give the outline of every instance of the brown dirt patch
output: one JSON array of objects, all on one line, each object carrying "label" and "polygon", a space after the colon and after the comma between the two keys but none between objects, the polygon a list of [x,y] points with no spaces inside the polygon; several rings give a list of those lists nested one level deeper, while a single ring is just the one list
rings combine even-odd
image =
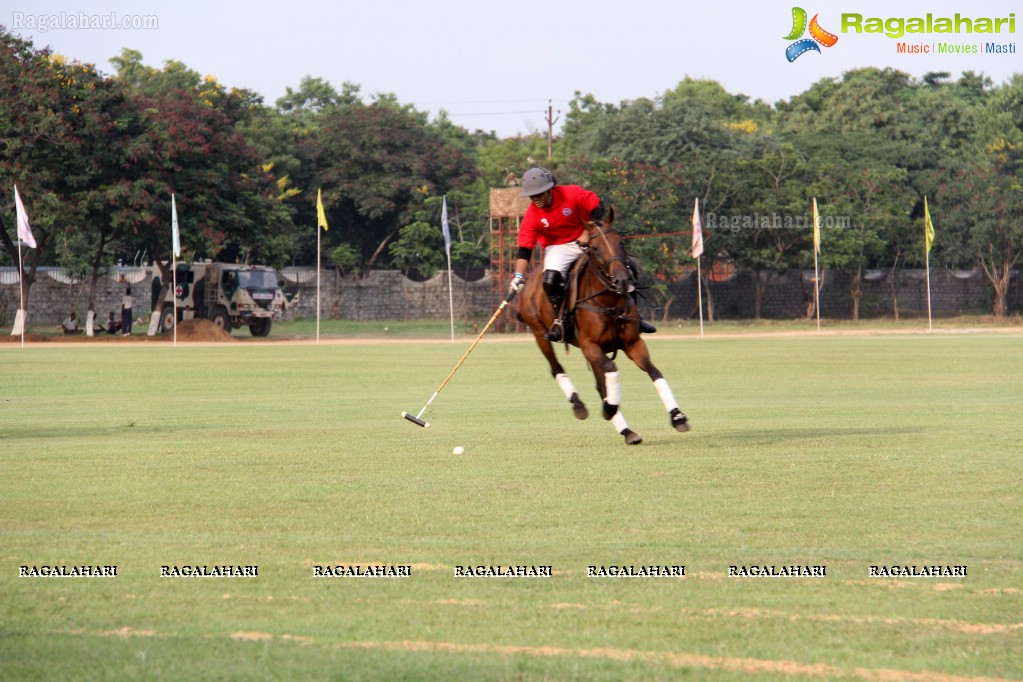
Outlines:
[{"label": "brown dirt patch", "polygon": [[[25,344],[52,343],[92,344],[99,343],[159,343],[173,341],[173,331],[154,336],[146,335],[147,326],[137,327],[131,336],[116,334],[98,333],[90,338],[84,334],[66,335],[57,335],[25,334]],[[212,343],[237,341],[231,334],[218,327],[210,320],[197,318],[183,321],[178,325],[177,334],[178,342]],[[0,343],[11,343],[20,344],[21,336],[2,335],[0,339]]]},{"label": "brown dirt patch", "polygon": [[155,631],[151,630],[141,630],[128,626],[126,626],[119,629],[109,631],[102,633],[105,636],[115,636],[124,638],[133,637],[152,637],[156,635]]},{"label": "brown dirt patch", "polygon": [[[179,323],[177,329],[177,341],[216,342],[229,342],[234,340],[230,334],[207,319],[189,319]],[[173,332],[164,333],[164,337],[173,338]]]},{"label": "brown dirt patch", "polygon": [[[50,338],[36,334],[25,334],[24,338],[25,344],[44,342]],[[21,335],[2,335],[0,338],[0,343],[4,343],[21,344]],[[65,337],[70,340],[75,337]],[[64,341],[64,337],[59,340]]]}]

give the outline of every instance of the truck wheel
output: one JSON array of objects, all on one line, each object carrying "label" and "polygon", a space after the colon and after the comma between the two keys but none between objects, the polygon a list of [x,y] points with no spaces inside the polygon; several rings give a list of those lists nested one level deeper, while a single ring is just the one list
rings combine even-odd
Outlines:
[{"label": "truck wheel", "polygon": [[269,318],[262,318],[250,324],[250,331],[253,337],[266,337],[269,335],[272,324],[272,320]]},{"label": "truck wheel", "polygon": [[169,310],[164,310],[161,320],[163,331],[168,332],[173,330],[174,324],[174,313],[173,309]]},{"label": "truck wheel", "polygon": [[231,332],[232,326],[230,317],[227,312],[223,307],[219,307],[214,310],[210,320],[217,326],[229,333]]}]

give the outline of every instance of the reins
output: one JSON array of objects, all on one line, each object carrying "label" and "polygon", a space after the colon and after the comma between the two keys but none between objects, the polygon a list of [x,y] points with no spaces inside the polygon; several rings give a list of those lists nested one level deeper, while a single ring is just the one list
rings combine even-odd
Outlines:
[{"label": "reins", "polygon": [[[611,265],[616,261],[620,262],[625,268],[631,281],[632,274],[624,255],[615,254],[602,265],[588,255],[583,267],[587,269],[592,266],[595,272],[597,281],[603,286],[592,293],[578,298],[575,305],[576,309],[583,309],[614,319],[615,349],[611,360],[616,357],[621,324],[626,320],[625,314],[628,309],[628,292],[617,292],[614,288],[614,279],[610,271]],[[609,254],[614,252],[607,237],[609,233],[616,232],[613,226],[604,227],[601,222],[600,226],[605,228],[590,236],[591,241],[598,238],[602,238]],[[589,302],[606,294],[610,294],[618,298],[622,304],[614,307],[606,307],[597,305]],[[621,249],[624,253],[624,244]]]}]

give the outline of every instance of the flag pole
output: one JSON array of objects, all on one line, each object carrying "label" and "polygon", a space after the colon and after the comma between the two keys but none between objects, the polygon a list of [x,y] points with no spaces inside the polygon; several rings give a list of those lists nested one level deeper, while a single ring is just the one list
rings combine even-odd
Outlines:
[{"label": "flag pole", "polygon": [[24,341],[26,312],[24,306],[24,279],[22,255],[21,240],[19,235],[18,244],[19,266],[19,284],[20,302],[19,306],[20,324],[21,348],[25,348],[25,339]]},{"label": "flag pole", "polygon": [[819,287],[818,260],[816,248],[814,254],[815,274],[814,281],[815,297],[814,295],[817,329],[818,336],[821,336],[820,316],[819,293]]},{"label": "flag pole", "polygon": [[814,282],[814,298],[817,328],[817,334],[821,337],[820,314],[820,302],[819,298],[820,288],[820,280],[819,273],[818,256],[820,249],[820,222],[818,208],[815,195],[812,200],[812,208],[814,259],[814,267],[815,271]]},{"label": "flag pole", "polygon": [[18,314],[16,318],[16,326],[20,326],[21,347],[24,348],[25,343],[24,338],[27,319],[27,311],[25,307],[24,270],[23,262],[22,242],[35,249],[37,245],[31,230],[28,217],[18,191],[16,183],[14,189],[17,228],[16,232],[18,240],[19,288],[20,299]]},{"label": "flag pole", "polygon": [[931,297],[930,282],[929,254],[928,252],[926,255],[926,271],[927,293],[928,318],[929,332],[933,332],[932,319]]},{"label": "flag pole", "polygon": [[447,215],[446,195],[444,195],[442,203],[441,225],[445,243],[448,271],[450,325],[451,333],[451,342],[454,343],[455,339],[453,305],[453,287],[451,257],[451,241]]},{"label": "flag pole", "polygon": [[928,324],[929,333],[933,332],[931,300],[930,273],[929,262],[929,255],[934,237],[933,224],[930,217],[926,194],[924,200],[925,247],[926,276],[927,292]]},{"label": "flag pole", "polygon": [[317,223],[316,227],[317,239],[316,285],[316,343],[318,344],[320,340],[320,291],[321,269],[321,227],[325,232],[328,228],[324,206],[322,200],[322,188],[318,188],[316,210],[317,208]]},{"label": "flag pole", "polygon": [[176,254],[172,254],[172,292],[173,312],[174,316],[173,323],[173,346],[176,347],[177,337],[177,295],[176,272]]},{"label": "flag pole", "polygon": [[698,292],[698,302],[700,321],[700,337],[704,339],[704,328],[702,298],[702,281],[701,258],[703,251],[702,222],[700,218],[699,207],[699,200],[697,196],[694,201],[694,209],[692,219],[692,236],[690,254],[697,262]]},{"label": "flag pole", "polygon": [[450,322],[451,332],[451,340],[453,344],[455,340],[454,324],[453,305],[453,285],[450,250],[447,255],[448,273],[449,297]]},{"label": "flag pole", "polygon": [[180,237],[178,231],[175,194],[172,192],[172,287],[171,291],[172,295],[173,319],[173,346],[176,347],[177,339],[177,300],[176,267],[176,259],[179,248]]},{"label": "flag pole", "polygon": [[702,285],[701,262],[702,257],[697,257],[698,275],[698,299],[700,323],[700,335],[701,339],[704,338],[704,325],[702,299]]},{"label": "flag pole", "polygon": [[320,227],[318,224],[316,228],[317,238],[317,256],[316,279],[316,343],[318,344],[320,340],[320,280],[321,258],[321,244]]}]

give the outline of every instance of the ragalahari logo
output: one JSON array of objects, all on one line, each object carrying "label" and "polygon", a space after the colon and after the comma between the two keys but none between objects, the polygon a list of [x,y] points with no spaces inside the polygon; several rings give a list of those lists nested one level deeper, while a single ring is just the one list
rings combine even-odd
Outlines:
[{"label": "ragalahari logo", "polygon": [[[821,53],[819,45],[826,47],[833,47],[838,41],[838,37],[820,27],[818,20],[819,15],[815,14],[807,27],[807,12],[799,7],[792,7],[792,30],[784,39],[797,41],[788,46],[785,52],[786,58],[790,63],[795,61],[801,55],[811,50]],[[811,38],[801,38],[808,28]]]}]

